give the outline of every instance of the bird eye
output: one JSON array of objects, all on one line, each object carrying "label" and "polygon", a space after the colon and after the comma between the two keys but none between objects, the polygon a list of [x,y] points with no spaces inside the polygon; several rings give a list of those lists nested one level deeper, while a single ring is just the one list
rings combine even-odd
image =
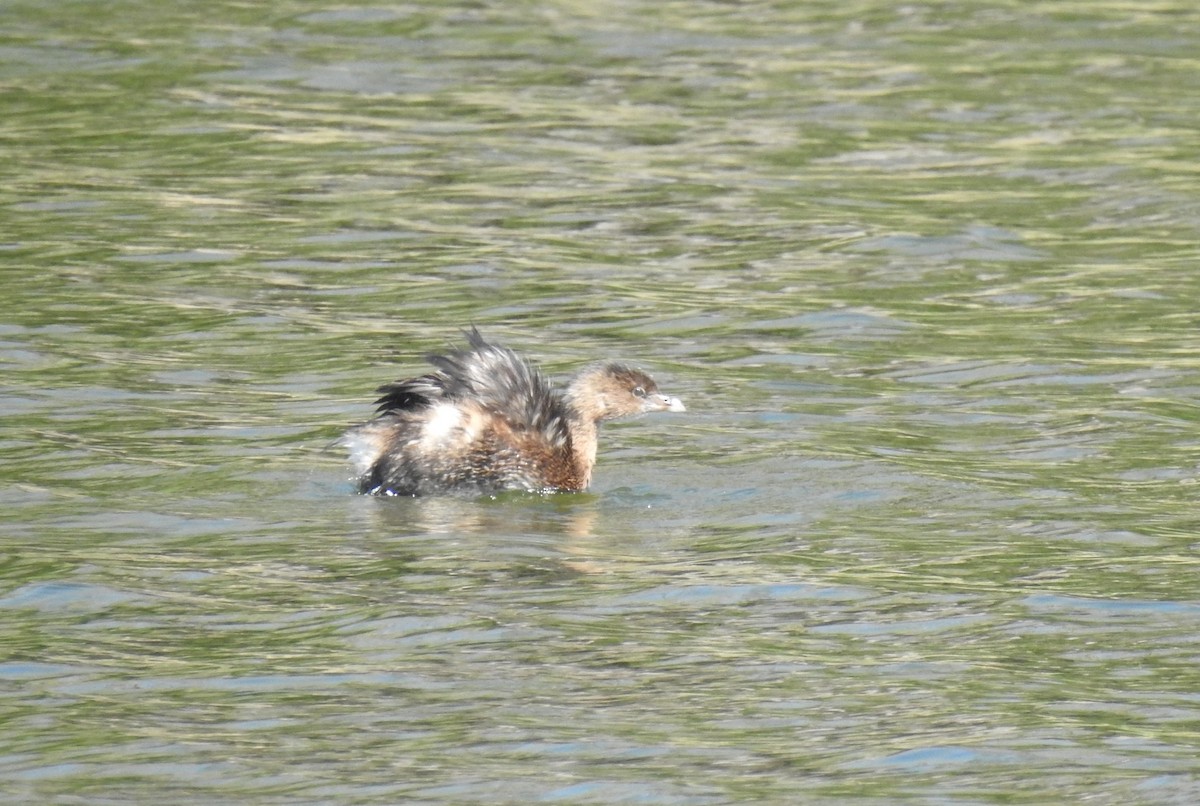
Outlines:
[{"label": "bird eye", "polygon": [[633,395],[639,398],[645,397],[646,393],[645,389],[641,386],[636,386],[632,391]]}]

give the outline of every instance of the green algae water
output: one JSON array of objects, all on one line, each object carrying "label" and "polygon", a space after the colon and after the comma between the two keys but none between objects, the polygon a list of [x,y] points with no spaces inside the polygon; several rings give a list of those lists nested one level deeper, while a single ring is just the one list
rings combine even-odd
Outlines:
[{"label": "green algae water", "polygon": [[[8,3],[0,11],[0,415],[0,793],[6,803],[652,803],[1194,803],[1200,795],[1200,519],[1195,515],[1200,448],[1199,11],[1186,2],[777,3],[561,3]],[[370,414],[375,386],[415,372],[472,324],[559,377],[602,357],[639,363],[688,404],[689,413],[606,427],[591,491],[577,496],[380,500],[355,496],[336,436]]]}]

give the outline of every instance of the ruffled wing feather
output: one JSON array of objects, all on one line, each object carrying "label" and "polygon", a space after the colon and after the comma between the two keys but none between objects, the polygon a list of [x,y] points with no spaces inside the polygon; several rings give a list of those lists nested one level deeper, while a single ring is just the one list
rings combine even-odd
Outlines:
[{"label": "ruffled wing feather", "polygon": [[[443,356],[430,356],[429,361],[440,371],[417,381],[435,378],[445,398],[473,400],[488,410],[505,418],[515,429],[537,433],[550,446],[559,448],[569,443],[569,426],[566,412],[560,397],[541,373],[512,350],[487,342],[474,326],[466,333],[470,348],[451,352]],[[416,390],[429,399],[428,390]]]}]

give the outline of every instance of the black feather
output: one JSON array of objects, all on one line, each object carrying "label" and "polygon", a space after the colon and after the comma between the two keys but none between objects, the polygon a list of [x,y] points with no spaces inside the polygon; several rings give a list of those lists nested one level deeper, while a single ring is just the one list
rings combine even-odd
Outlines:
[{"label": "black feather", "polygon": [[446,395],[445,378],[435,374],[429,374],[419,377],[395,382],[381,386],[376,391],[382,395],[375,403],[379,414],[404,411],[414,411],[429,407]]}]

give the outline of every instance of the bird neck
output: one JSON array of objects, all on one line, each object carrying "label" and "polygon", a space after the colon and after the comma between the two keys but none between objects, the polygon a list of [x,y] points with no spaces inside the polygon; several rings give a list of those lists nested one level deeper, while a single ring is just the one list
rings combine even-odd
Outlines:
[{"label": "bird neck", "polygon": [[589,485],[592,472],[596,460],[598,437],[598,426],[596,422],[573,417],[570,422],[570,431],[576,468],[581,480],[583,489]]}]

